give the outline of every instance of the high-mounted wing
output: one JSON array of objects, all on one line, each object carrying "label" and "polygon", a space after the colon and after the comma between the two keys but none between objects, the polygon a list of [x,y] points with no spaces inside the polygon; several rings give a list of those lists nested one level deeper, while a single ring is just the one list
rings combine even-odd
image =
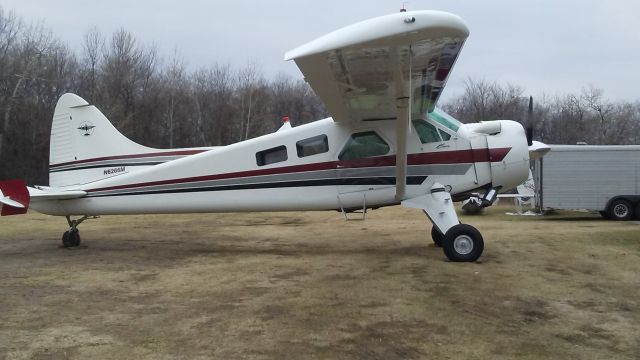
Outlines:
[{"label": "high-mounted wing", "polygon": [[462,19],[452,14],[436,11],[416,11],[398,13],[371,19],[340,29],[317,39],[287,53],[284,60],[294,60],[315,92],[323,101],[336,122],[387,120],[402,119],[396,123],[396,198],[399,202],[405,197],[407,167],[406,160],[407,151],[406,144],[410,117],[421,117],[434,109],[451,70],[469,33]]},{"label": "high-mounted wing", "polygon": [[396,119],[398,100],[410,99],[410,112],[422,114],[432,111],[440,95],[451,70],[469,33],[463,20],[452,14],[436,11],[414,11],[393,14],[367,20],[335,31],[288,52],[284,60],[294,60],[315,92],[323,101],[336,122],[388,119]]}]

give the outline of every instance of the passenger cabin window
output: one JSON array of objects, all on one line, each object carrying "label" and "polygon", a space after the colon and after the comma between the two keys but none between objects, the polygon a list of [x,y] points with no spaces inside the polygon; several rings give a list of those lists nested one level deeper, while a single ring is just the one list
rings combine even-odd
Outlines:
[{"label": "passenger cabin window", "polygon": [[328,139],[326,135],[320,135],[301,140],[296,143],[297,153],[298,157],[305,157],[318,154],[325,153],[329,151]]},{"label": "passenger cabin window", "polygon": [[283,145],[258,152],[256,154],[256,161],[258,166],[263,166],[279,162],[282,162],[288,160],[286,147]]},{"label": "passenger cabin window", "polygon": [[357,133],[352,134],[348,142],[342,151],[339,156],[339,160],[350,160],[371,157],[384,155],[388,153],[390,149],[389,145],[376,133],[372,131]]},{"label": "passenger cabin window", "polygon": [[441,142],[442,140],[440,133],[435,126],[425,121],[420,119],[415,119],[417,120],[413,120],[413,124],[420,139],[421,143],[425,144],[435,142]]}]

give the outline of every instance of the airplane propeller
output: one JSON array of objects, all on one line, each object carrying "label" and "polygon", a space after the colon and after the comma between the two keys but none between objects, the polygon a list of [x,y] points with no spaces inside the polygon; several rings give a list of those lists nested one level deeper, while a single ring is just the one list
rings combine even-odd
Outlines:
[{"label": "airplane propeller", "polygon": [[532,140],[534,135],[533,128],[533,97],[529,96],[529,101],[527,117],[527,121],[526,136],[529,150],[529,154],[530,160],[536,160],[542,157],[550,150],[549,146],[541,142]]},{"label": "airplane propeller", "polygon": [[532,146],[533,144],[533,98],[531,95],[529,98],[528,112],[527,115],[527,125],[526,134],[528,145],[528,146]]}]

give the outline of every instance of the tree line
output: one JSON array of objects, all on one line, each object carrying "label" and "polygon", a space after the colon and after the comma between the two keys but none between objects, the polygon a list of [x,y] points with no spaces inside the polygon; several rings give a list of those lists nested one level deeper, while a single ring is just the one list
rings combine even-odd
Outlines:
[{"label": "tree line", "polygon": [[107,37],[97,29],[91,29],[84,34],[81,50],[76,53],[40,24],[29,24],[12,12],[7,12],[0,8],[0,166],[0,179],[25,178],[30,183],[46,184],[48,180],[49,138],[52,117],[58,97],[67,92],[76,93],[101,110],[120,132],[132,140],[150,147],[167,148],[225,145],[271,132],[281,126],[281,116],[290,116],[294,124],[302,124],[328,116],[325,107],[305,82],[283,74],[267,79],[257,63],[252,63],[239,67],[218,63],[191,71],[177,53],[169,59],[160,58],[155,47],[142,44],[127,30],[119,30]]},{"label": "tree line", "polygon": [[611,101],[606,98],[603,90],[591,85],[582,88],[581,92],[558,95],[543,94],[534,98],[534,110],[532,116],[528,115],[529,97],[521,86],[510,84],[500,84],[482,79],[466,79],[464,93],[443,105],[444,109],[463,122],[475,122],[493,119],[510,119],[518,121],[525,126],[533,129],[534,139],[550,144],[574,144],[581,143],[607,145],[630,144],[640,144],[640,101]]},{"label": "tree line", "polygon": [[[281,116],[291,116],[294,126],[329,116],[324,105],[305,82],[282,74],[267,78],[257,63],[249,63],[240,67],[217,63],[195,70],[190,70],[177,52],[170,58],[162,58],[155,47],[143,44],[123,28],[108,36],[92,28],[83,35],[82,49],[74,51],[40,24],[29,24],[14,13],[0,9],[0,179],[25,178],[29,183],[44,184],[48,182],[49,135],[53,112],[58,98],[66,92],[76,93],[100,109],[125,136],[146,146],[164,148],[225,145],[271,132],[281,125]],[[533,124],[536,139],[549,143],[631,144],[640,142],[640,102],[609,102],[599,88],[587,87],[579,94],[536,97],[536,109]],[[465,123],[495,119],[512,119],[526,123],[527,98],[522,87],[509,84],[504,85],[481,80],[468,79],[464,93],[440,106]]]}]

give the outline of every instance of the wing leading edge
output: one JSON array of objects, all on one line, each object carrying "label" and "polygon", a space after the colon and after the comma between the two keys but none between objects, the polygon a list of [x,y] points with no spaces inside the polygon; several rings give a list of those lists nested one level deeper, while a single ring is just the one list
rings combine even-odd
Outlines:
[{"label": "wing leading edge", "polygon": [[285,60],[294,60],[315,92],[324,102],[335,121],[366,121],[398,118],[397,101],[409,97],[409,113],[420,114],[433,111],[452,68],[469,33],[467,27],[461,18],[448,13],[436,11],[414,11],[388,15],[364,21],[338,30],[319,38],[289,52],[285,56]]}]

